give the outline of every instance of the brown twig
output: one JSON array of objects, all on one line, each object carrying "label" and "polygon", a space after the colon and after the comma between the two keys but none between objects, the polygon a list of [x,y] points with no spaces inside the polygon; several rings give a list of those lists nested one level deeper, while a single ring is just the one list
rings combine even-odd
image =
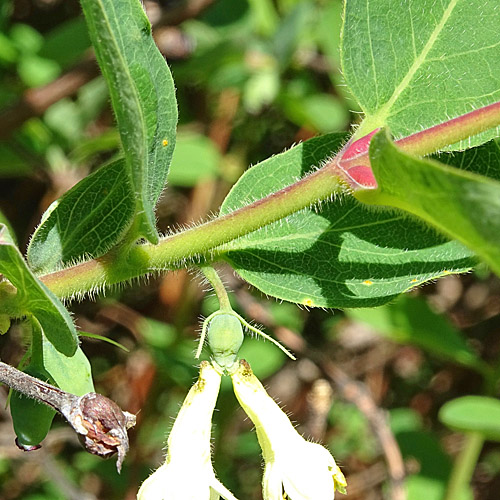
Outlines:
[{"label": "brown twig", "polygon": [[127,430],[136,424],[136,416],[123,411],[111,400],[99,394],[91,392],[79,397],[29,375],[7,364],[0,362],[0,382],[4,383],[13,389],[29,397],[48,405],[63,415],[80,437],[87,451],[102,457],[108,457],[118,453],[117,469],[120,473],[122,463],[129,447]]}]

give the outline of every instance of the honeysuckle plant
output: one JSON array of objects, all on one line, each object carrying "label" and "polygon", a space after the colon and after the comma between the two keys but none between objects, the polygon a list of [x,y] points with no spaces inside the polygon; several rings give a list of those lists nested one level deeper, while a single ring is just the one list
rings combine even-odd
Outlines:
[{"label": "honeysuckle plant", "polygon": [[[178,113],[174,82],[167,63],[154,44],[151,25],[140,0],[80,0],[98,64],[106,81],[121,143],[118,154],[82,180],[49,207],[31,237],[26,256],[22,254],[7,224],[0,223],[0,333],[5,333],[12,322],[25,321],[28,347],[21,368],[63,393],[92,402],[96,401],[90,367],[68,308],[71,301],[122,283],[176,269],[201,267],[216,289],[220,285],[210,273],[212,263],[225,262],[244,280],[268,296],[310,308],[368,308],[383,305],[415,287],[453,273],[468,272],[482,259],[496,274],[500,274],[500,172],[499,136],[500,116],[500,11],[497,0],[446,0],[439,2],[384,0],[345,0],[340,55],[345,82],[363,113],[352,135],[339,131],[315,137],[249,168],[230,190],[215,218],[162,236],[157,229],[155,207],[164,190],[175,146]],[[304,441],[238,358],[244,328],[263,335],[230,308],[228,299],[218,293],[221,309],[207,318],[202,329],[212,350],[214,366],[201,366],[207,390],[200,381],[189,395],[168,441],[167,462],[141,487],[140,498],[233,497],[217,480],[211,465],[208,438],[220,373],[231,374],[237,397],[256,426],[264,460],[264,495],[268,498],[333,498],[334,490],[345,490],[345,481],[333,458],[320,445]],[[34,403],[27,412],[15,410],[19,402],[14,394],[13,418],[20,445],[36,449],[49,429],[54,412]],[[119,432],[99,418],[79,428],[87,437],[104,437],[103,452],[119,452],[119,465],[128,446],[125,429],[135,421],[132,415],[124,413]],[[194,443],[183,429],[192,408],[199,403],[205,416]],[[191,457],[201,477],[202,493],[173,473],[188,466],[186,457]],[[11,369],[1,381],[38,400],[40,394],[14,382]],[[489,387],[496,387],[499,377],[496,369],[481,370]],[[468,471],[455,480],[452,493],[471,479]],[[295,459],[298,454],[309,458],[303,470]],[[43,422],[43,428],[31,433],[33,422]],[[17,377],[34,385],[29,373]]]}]

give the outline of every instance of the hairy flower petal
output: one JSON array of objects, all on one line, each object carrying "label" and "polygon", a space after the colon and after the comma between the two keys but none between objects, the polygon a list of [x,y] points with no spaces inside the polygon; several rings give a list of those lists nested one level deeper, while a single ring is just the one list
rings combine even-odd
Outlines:
[{"label": "hairy flower petal", "polygon": [[241,361],[238,369],[231,375],[234,389],[237,399],[254,424],[265,463],[263,482],[263,495],[265,500],[282,500],[286,498],[293,500],[334,500],[335,489],[345,494],[346,488],[345,479],[330,452],[321,445],[307,441],[300,436],[286,415],[267,393],[258,379],[254,376],[248,363]]},{"label": "hairy flower petal", "polygon": [[213,412],[219,391],[221,376],[208,362],[202,362],[200,366],[200,375],[198,381],[193,385],[183,403],[167,441],[167,455],[165,463],[148,478],[142,485],[138,494],[137,500],[217,500],[221,497],[227,500],[238,500],[216,478],[211,462],[210,439]]}]

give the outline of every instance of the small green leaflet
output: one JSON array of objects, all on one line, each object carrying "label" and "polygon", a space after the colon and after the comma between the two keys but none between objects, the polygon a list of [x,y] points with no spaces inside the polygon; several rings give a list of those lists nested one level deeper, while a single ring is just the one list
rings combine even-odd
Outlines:
[{"label": "small green leaflet", "polygon": [[38,320],[48,339],[59,352],[67,356],[72,356],[77,348],[77,336],[75,328],[68,312],[59,300],[42,282],[37,279],[29,268],[18,249],[13,243],[12,239],[5,225],[0,224],[0,271],[17,289],[18,304],[23,314],[33,316]]},{"label": "small green leaflet", "polygon": [[[387,126],[396,138],[403,137],[500,100],[500,33],[500,12],[498,0],[444,0],[440,2],[433,0],[349,0],[345,2],[341,54],[343,74],[349,87],[367,116],[356,133],[361,137],[377,128]],[[480,144],[499,135],[499,128],[488,131],[454,146],[458,150]]]},{"label": "small green leaflet", "polygon": [[174,148],[177,119],[177,109],[174,84],[166,62],[158,50],[151,35],[151,26],[139,0],[82,0],[82,6],[98,61],[109,88],[112,103],[116,116],[126,161],[129,178],[133,187],[136,221],[134,228],[137,238],[144,237],[154,244],[158,242],[154,209],[165,184]]},{"label": "small green leaflet", "polygon": [[[464,272],[474,264],[473,254],[460,243],[448,240],[417,221],[398,211],[375,210],[362,204],[349,196],[322,203],[320,207],[304,210],[225,245],[215,255],[228,261],[242,277],[268,295],[308,306],[327,307],[369,307],[386,303],[397,295],[425,282],[450,273]],[[330,134],[307,141],[281,154],[266,160],[248,170],[233,188],[224,202],[220,214],[225,214],[292,183],[318,165],[340,147],[344,139],[344,134]]]},{"label": "small green leaflet", "polygon": [[79,345],[73,355],[67,356],[55,349],[53,345],[48,339],[45,333],[43,333],[43,365],[45,369],[51,376],[58,387],[75,395],[80,396],[94,391],[90,362],[89,362]]}]

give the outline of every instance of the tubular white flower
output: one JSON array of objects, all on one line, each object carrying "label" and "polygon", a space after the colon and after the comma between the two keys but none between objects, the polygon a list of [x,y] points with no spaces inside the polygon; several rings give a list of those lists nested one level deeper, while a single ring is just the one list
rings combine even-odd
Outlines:
[{"label": "tubular white flower", "polygon": [[286,498],[293,500],[333,500],[335,490],[346,493],[346,481],[340,469],[327,449],[318,444],[307,441],[299,435],[286,415],[268,394],[253,373],[247,362],[241,360],[239,367],[231,376],[235,393],[239,402],[255,426],[265,465],[263,480],[263,492],[264,500],[282,500]]},{"label": "tubular white flower", "polygon": [[216,478],[211,462],[210,441],[212,416],[220,387],[221,375],[206,361],[201,363],[199,379],[192,387],[186,397],[173,426],[167,442],[167,453],[166,462],[143,483],[138,493],[137,500],[217,500],[221,497],[227,500],[237,500],[228,489],[224,487]]}]

